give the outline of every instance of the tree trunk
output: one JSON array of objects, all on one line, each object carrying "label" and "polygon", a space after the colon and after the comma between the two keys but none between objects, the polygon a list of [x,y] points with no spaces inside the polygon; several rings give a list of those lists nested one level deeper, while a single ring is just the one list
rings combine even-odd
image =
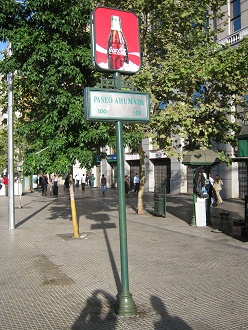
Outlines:
[{"label": "tree trunk", "polygon": [[76,207],[74,191],[74,184],[72,174],[71,172],[69,175],[69,184],[70,200],[71,208],[72,220],[74,236],[72,237],[76,238],[79,238],[79,228],[77,216]]}]

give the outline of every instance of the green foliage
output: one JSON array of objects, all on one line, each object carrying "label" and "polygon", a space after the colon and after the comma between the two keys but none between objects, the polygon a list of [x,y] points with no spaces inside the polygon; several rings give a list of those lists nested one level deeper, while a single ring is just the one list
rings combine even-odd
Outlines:
[{"label": "green foliage", "polygon": [[[231,110],[230,106],[244,105],[244,96],[247,91],[247,42],[246,38],[236,49],[216,45],[216,36],[219,32],[210,24],[213,18],[222,19],[221,6],[226,4],[226,0],[198,0],[174,1],[150,0],[124,1],[102,1],[100,5],[133,11],[139,16],[142,59],[142,69],[132,78],[138,90],[149,92],[151,99],[151,123],[147,125],[137,125],[123,124],[124,144],[129,146],[134,150],[140,150],[142,137],[153,137],[154,144],[165,151],[169,155],[180,155],[182,140],[184,145],[184,150],[191,150],[197,147],[215,148],[216,143],[230,143],[234,145],[239,127],[231,117],[239,115]],[[94,164],[95,158],[100,152],[100,147],[106,145],[115,147],[115,128],[113,124],[84,122],[84,102],[83,89],[87,86],[95,86],[99,79],[99,74],[92,69],[89,26],[90,14],[98,2],[86,0],[33,0],[18,2],[14,0],[4,0],[0,10],[0,40],[10,40],[14,55],[0,62],[0,72],[5,73],[18,70],[18,88],[15,94],[15,107],[23,113],[21,127],[17,130],[27,142],[25,173],[43,171],[65,172],[68,166],[79,160],[82,166],[89,168]],[[162,109],[158,106],[162,102],[167,106]]]},{"label": "green foliage", "polygon": [[4,128],[0,130],[0,173],[5,169],[7,169],[8,165],[8,132],[6,128]]},{"label": "green foliage", "polygon": [[[153,77],[153,85],[151,89],[157,100],[161,100],[170,104],[162,111],[155,110],[151,125],[153,132],[157,134],[161,146],[168,150],[172,145],[166,140],[161,140],[159,136],[169,135],[168,133],[175,135],[178,134],[184,139],[185,149],[190,150],[203,146],[209,148],[213,148],[216,143],[230,143],[232,144],[236,142],[236,135],[240,129],[236,122],[229,119],[240,116],[234,112],[231,106],[244,106],[245,96],[247,89],[247,65],[244,54],[247,50],[247,43],[246,39],[238,48],[234,49],[227,48],[223,49],[211,44],[205,44],[200,47],[196,47],[195,51],[190,58],[186,57],[187,53],[183,49],[178,51],[175,59],[175,52],[170,57],[171,63],[167,60],[161,60],[162,65],[159,69],[155,69],[156,73]],[[175,148],[180,147],[180,145],[175,144]]]},{"label": "green foliage", "polygon": [[[129,10],[133,10],[139,16],[140,22],[142,55],[143,67],[134,78],[135,83],[139,90],[149,91],[151,98],[151,123],[143,129],[152,137],[155,146],[165,151],[168,156],[180,156],[181,152],[203,147],[214,149],[218,148],[218,143],[229,143],[234,146],[237,142],[237,134],[240,130],[239,121],[243,116],[233,110],[239,106],[245,106],[245,97],[248,87],[247,75],[248,63],[247,59],[248,41],[246,37],[237,48],[219,46],[216,41],[218,34],[221,30],[221,24],[217,29],[213,24],[213,20],[223,21],[224,14],[221,10],[221,6],[226,5],[226,1],[214,0],[200,0],[177,1],[173,0],[161,1],[118,1],[118,7]],[[105,5],[117,4],[117,2],[105,1]],[[228,155],[221,155],[222,159],[228,160]],[[159,106],[162,101],[165,105],[164,110]]]},{"label": "green foliage", "polygon": [[[13,129],[13,134],[14,152],[13,157],[14,155],[14,164],[16,167],[18,163],[22,163],[23,159],[24,150],[25,146],[25,142],[23,138],[19,134],[18,126],[19,127],[18,119],[14,116]],[[8,169],[8,128],[9,127],[5,126],[0,130],[0,173],[6,169]]]},{"label": "green foliage", "polygon": [[[77,160],[84,166],[88,168],[92,167],[100,147],[105,145],[115,132],[112,125],[100,123],[90,123],[84,121],[84,104],[83,89],[87,86],[94,86],[98,78],[92,69],[89,27],[90,14],[92,10],[92,1],[44,1],[33,0],[20,2],[10,1],[0,11],[0,38],[11,41],[13,55],[0,63],[0,69],[2,73],[18,70],[19,97],[23,102],[18,101],[18,110],[22,112],[22,122],[18,132],[28,141],[24,170],[26,174],[36,173],[40,171],[49,172],[65,172],[69,166]],[[9,13],[13,14],[6,23],[6,17]]]}]

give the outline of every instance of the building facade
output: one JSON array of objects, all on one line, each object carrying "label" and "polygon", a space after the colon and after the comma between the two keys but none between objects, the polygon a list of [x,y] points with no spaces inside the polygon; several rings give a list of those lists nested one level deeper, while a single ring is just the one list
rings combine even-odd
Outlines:
[{"label": "building facade", "polygon": [[[228,44],[232,47],[237,47],[242,39],[248,36],[248,0],[229,0],[225,6],[223,6],[223,11],[225,14],[223,19],[227,20],[228,24],[224,28],[223,32],[219,34],[217,42],[222,45]],[[243,198],[248,193],[247,180],[248,175],[247,170],[247,160],[238,158],[239,154],[243,154],[240,149],[241,144],[239,142],[237,150],[233,150],[233,159],[234,161],[230,172],[231,176],[230,178],[232,183],[230,188],[234,189],[239,198]],[[243,134],[242,139],[247,145],[247,136]],[[243,111],[247,112],[247,109],[235,109],[233,110]],[[244,126],[241,131],[247,132],[247,130]],[[223,27],[222,22],[216,22],[218,27],[221,23]],[[245,122],[240,124],[241,126],[248,124]],[[235,175],[237,171],[238,175]],[[248,97],[245,98],[248,100]],[[245,155],[248,156],[248,153]]]}]

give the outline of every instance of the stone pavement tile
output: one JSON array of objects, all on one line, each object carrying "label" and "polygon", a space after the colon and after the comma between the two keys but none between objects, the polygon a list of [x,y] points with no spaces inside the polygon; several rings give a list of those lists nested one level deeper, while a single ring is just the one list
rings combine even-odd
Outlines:
[{"label": "stone pavement tile", "polygon": [[[0,329],[175,329],[193,329],[200,330],[221,329],[248,329],[246,296],[248,292],[247,262],[248,256],[246,243],[241,242],[237,245],[218,239],[209,227],[200,228],[189,226],[187,222],[169,212],[166,217],[155,217],[147,211],[145,215],[137,215],[135,211],[137,197],[128,196],[127,218],[129,269],[129,288],[138,310],[137,317],[117,317],[114,313],[116,297],[121,288],[119,233],[119,218],[116,190],[107,190],[104,198],[98,189],[76,192],[76,202],[82,239],[71,239],[72,226],[68,194],[60,188],[59,197],[55,199],[51,197],[43,198],[37,193],[23,195],[23,209],[16,209],[16,230],[8,231],[6,198],[0,200],[0,242],[1,248],[0,261],[1,265],[0,276]],[[178,200],[168,202],[172,211],[174,202],[181,217],[180,202],[184,207],[185,217],[189,217],[190,207],[186,197],[182,201]],[[152,200],[146,202],[148,211],[152,208]],[[228,236],[222,233],[222,237]]]}]

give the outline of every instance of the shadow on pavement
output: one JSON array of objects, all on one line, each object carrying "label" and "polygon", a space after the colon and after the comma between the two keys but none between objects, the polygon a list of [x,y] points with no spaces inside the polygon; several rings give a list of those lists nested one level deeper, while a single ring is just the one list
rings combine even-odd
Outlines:
[{"label": "shadow on pavement", "polygon": [[96,214],[93,214],[92,217],[94,221],[98,221],[98,223],[96,224],[92,224],[91,227],[92,230],[103,230],[104,235],[106,244],[113,273],[113,274],[115,281],[118,294],[121,293],[121,289],[122,289],[121,285],[121,281],[119,276],[117,267],[109,239],[107,231],[109,229],[115,229],[117,228],[115,224],[116,223],[109,223],[110,218],[109,218],[108,214],[104,214],[100,213],[102,214],[97,214],[97,218],[96,219]]},{"label": "shadow on pavement", "polygon": [[[89,330],[98,329],[105,329],[112,330],[116,329],[119,319],[124,329],[134,329],[137,322],[137,318],[143,319],[147,326],[149,321],[146,323],[146,318],[150,320],[149,312],[138,309],[138,314],[133,317],[119,317],[115,315],[117,299],[108,293],[102,290],[95,290],[87,301],[86,306],[82,311],[80,315],[71,328],[73,330],[78,330],[85,329]],[[189,330],[193,329],[178,317],[171,317],[168,313],[165,305],[161,298],[153,295],[149,298],[154,312],[156,312],[158,321],[154,322],[152,329],[158,330],[161,329],[168,329],[175,330],[180,329]]]},{"label": "shadow on pavement", "polygon": [[17,223],[15,227],[17,228],[25,223],[25,222],[29,220],[39,213],[46,208],[51,204],[54,202],[52,201],[36,211],[24,219]]},{"label": "shadow on pavement", "polygon": [[172,317],[169,315],[163,302],[160,297],[155,296],[151,296],[150,300],[153,307],[153,308],[160,317],[160,319],[154,323],[154,328],[152,328],[156,330],[163,329],[181,329],[188,330],[192,329],[192,328],[188,326],[185,322],[178,317]]},{"label": "shadow on pavement", "polygon": [[[116,323],[117,319],[114,313],[115,309],[115,298],[106,292],[101,290],[97,290],[93,292],[91,297],[87,299],[85,308],[82,311],[80,315],[71,328],[73,330],[80,330],[85,329],[90,330],[96,329],[96,326],[99,325],[99,329],[103,329],[105,328],[110,330],[114,330]],[[108,325],[108,327],[105,326]]]}]

